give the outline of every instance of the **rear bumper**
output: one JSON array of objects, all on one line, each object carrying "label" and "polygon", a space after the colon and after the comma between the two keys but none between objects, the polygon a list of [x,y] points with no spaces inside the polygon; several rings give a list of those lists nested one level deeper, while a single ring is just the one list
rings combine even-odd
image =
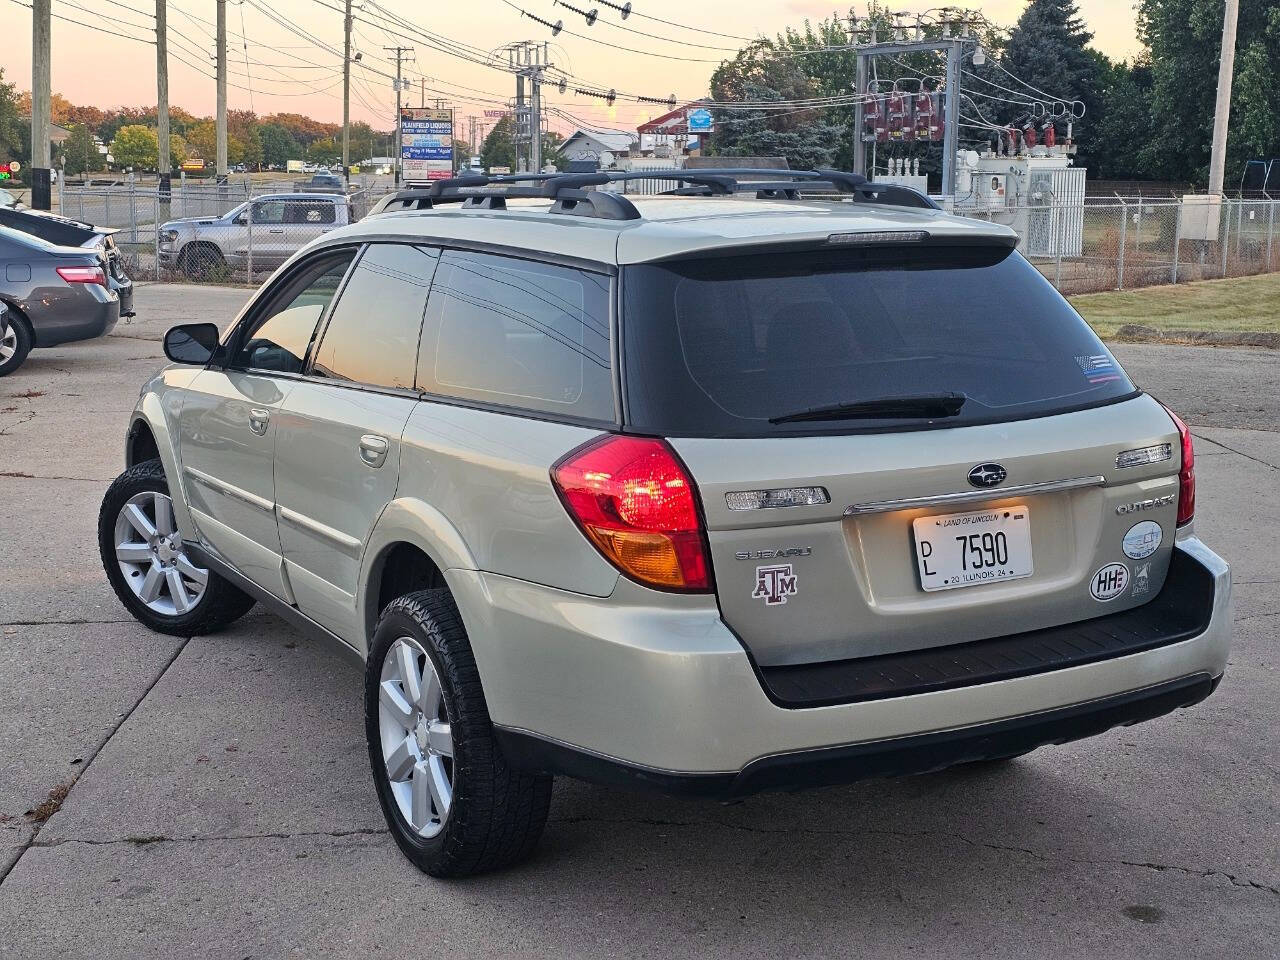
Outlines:
[{"label": "rear bumper", "polygon": [[118,322],[120,315],[120,299],[112,292],[95,284],[77,284],[77,296],[59,298],[54,307],[47,309],[32,307],[27,313],[34,331],[34,342],[36,347],[49,347],[71,342],[97,338],[110,332]]},{"label": "rear bumper", "polygon": [[796,708],[771,698],[744,650],[708,598],[658,595],[622,581],[610,599],[584,597],[490,574],[452,570],[447,575],[466,622],[495,725],[511,761],[527,768],[674,792],[724,796],[926,770],[1099,733],[1108,727],[1147,719],[1206,697],[1225,669],[1230,641],[1230,572],[1227,564],[1190,536],[1177,544],[1183,560],[1199,566],[1211,584],[1202,628],[1193,635],[1129,653],[1006,678],[860,701]]}]

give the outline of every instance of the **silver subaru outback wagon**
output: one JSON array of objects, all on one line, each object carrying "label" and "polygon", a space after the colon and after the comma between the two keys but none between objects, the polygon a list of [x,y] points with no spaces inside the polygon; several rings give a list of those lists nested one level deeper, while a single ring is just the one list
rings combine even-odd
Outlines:
[{"label": "silver subaru outback wagon", "polygon": [[[164,341],[171,364],[145,385],[127,431],[126,469],[105,494],[98,531],[106,574],[125,607],[152,630],[188,635],[219,630],[258,602],[363,662],[367,743],[379,800],[398,846],[433,876],[466,876],[528,856],[546,822],[553,775],[719,799],[997,760],[1159,716],[1207,698],[1223,675],[1229,648],[1230,569],[1195,534],[1192,436],[1177,416],[1135,386],[1087,325],[1019,253],[1007,228],[946,215],[919,194],[832,172],[769,172],[775,183],[730,170],[463,179],[398,193],[367,219],[324,236],[285,263],[222,334],[210,323],[174,327]],[[674,195],[628,199],[614,181],[642,176],[679,181]]]}]

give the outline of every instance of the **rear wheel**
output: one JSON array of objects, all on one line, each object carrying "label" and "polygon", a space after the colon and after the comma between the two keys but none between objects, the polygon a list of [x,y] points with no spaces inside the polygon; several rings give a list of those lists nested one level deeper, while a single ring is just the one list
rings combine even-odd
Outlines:
[{"label": "rear wheel", "polygon": [[129,469],[114,481],[103,500],[98,523],[100,554],[107,576],[118,598],[136,619],[158,632],[186,636],[216,632],[240,617],[253,606],[254,600],[221,577],[193,562],[175,525],[169,490],[160,460],[148,460]]},{"label": "rear wheel", "polygon": [[540,838],[550,807],[551,777],[522,774],[509,768],[497,746],[472,651],[453,599],[442,589],[405,594],[388,605],[379,622],[366,665],[365,697],[366,729],[371,764],[380,804],[397,845],[418,868],[435,877],[461,877],[493,870],[527,858]]},{"label": "rear wheel", "polygon": [[33,338],[30,330],[25,321],[17,316],[16,311],[11,308],[6,309],[0,303],[0,376],[4,376],[18,369],[25,360],[33,345]]}]

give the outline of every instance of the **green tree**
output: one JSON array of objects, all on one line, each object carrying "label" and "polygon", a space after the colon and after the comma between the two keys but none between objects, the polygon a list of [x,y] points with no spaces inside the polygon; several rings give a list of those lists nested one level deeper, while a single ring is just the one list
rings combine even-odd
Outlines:
[{"label": "green tree", "polygon": [[111,143],[111,152],[116,166],[139,169],[155,169],[158,159],[158,143],[156,131],[140,124],[133,124],[121,128]]},{"label": "green tree", "polygon": [[[1139,35],[1150,51],[1152,75],[1151,111],[1155,119],[1155,133],[1143,151],[1150,169],[1161,178],[1207,183],[1218,72],[1223,7],[1222,0],[1138,0]],[[1239,182],[1244,162],[1252,157],[1280,157],[1280,132],[1277,128],[1277,78],[1280,74],[1280,7],[1272,0],[1240,0],[1234,83],[1229,128],[1226,184],[1230,188]]]},{"label": "green tree", "polygon": [[0,66],[0,159],[26,159],[28,154],[22,151],[23,138],[22,133],[23,124],[18,109],[18,95],[15,83],[4,82],[4,69]]},{"label": "green tree", "polygon": [[207,165],[211,166],[216,158],[216,127],[212,120],[205,119],[188,128],[185,134],[188,150],[188,156],[205,160]]},{"label": "green tree", "polygon": [[307,159],[317,163],[330,164],[341,159],[341,149],[339,144],[335,142],[334,137],[322,137],[313,141],[307,149]]},{"label": "green tree", "polygon": [[283,168],[289,159],[303,159],[303,150],[286,127],[277,123],[266,123],[258,130],[261,146],[261,162],[273,166]]},{"label": "green tree", "polygon": [[182,136],[176,133],[171,133],[169,138],[170,142],[170,160],[171,172],[177,171],[183,162],[185,162],[188,156],[186,141]]},{"label": "green tree", "polygon": [[485,138],[480,153],[482,166],[487,169],[496,166],[505,166],[515,171],[516,155],[514,140],[514,120],[510,114],[503,116],[493,127]]},{"label": "green tree", "polygon": [[92,134],[87,125],[82,123],[76,123],[70,129],[70,135],[63,145],[63,156],[65,160],[65,173],[74,176],[100,169],[100,155]]},{"label": "green tree", "polygon": [[1144,149],[1154,135],[1155,123],[1149,104],[1152,85],[1152,66],[1145,59],[1132,63],[1107,61],[1098,78],[1099,107],[1093,115],[1085,118],[1089,135],[1089,161],[1091,170],[1096,176],[1106,179],[1144,179],[1152,177]]}]

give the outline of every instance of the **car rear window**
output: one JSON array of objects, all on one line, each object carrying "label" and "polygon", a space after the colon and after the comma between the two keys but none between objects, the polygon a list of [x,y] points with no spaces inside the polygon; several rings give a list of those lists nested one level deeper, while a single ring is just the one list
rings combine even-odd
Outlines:
[{"label": "car rear window", "polygon": [[[623,273],[623,337],[628,425],[637,430],[671,436],[763,436],[821,432],[840,433],[959,426],[1049,415],[1123,399],[1135,389],[1111,354],[1077,313],[1021,255],[1005,248],[869,247],[858,249],[707,258],[630,266]],[[933,419],[887,416],[774,423],[770,420],[815,408],[947,393],[962,393],[966,399],[957,416]]]}]

